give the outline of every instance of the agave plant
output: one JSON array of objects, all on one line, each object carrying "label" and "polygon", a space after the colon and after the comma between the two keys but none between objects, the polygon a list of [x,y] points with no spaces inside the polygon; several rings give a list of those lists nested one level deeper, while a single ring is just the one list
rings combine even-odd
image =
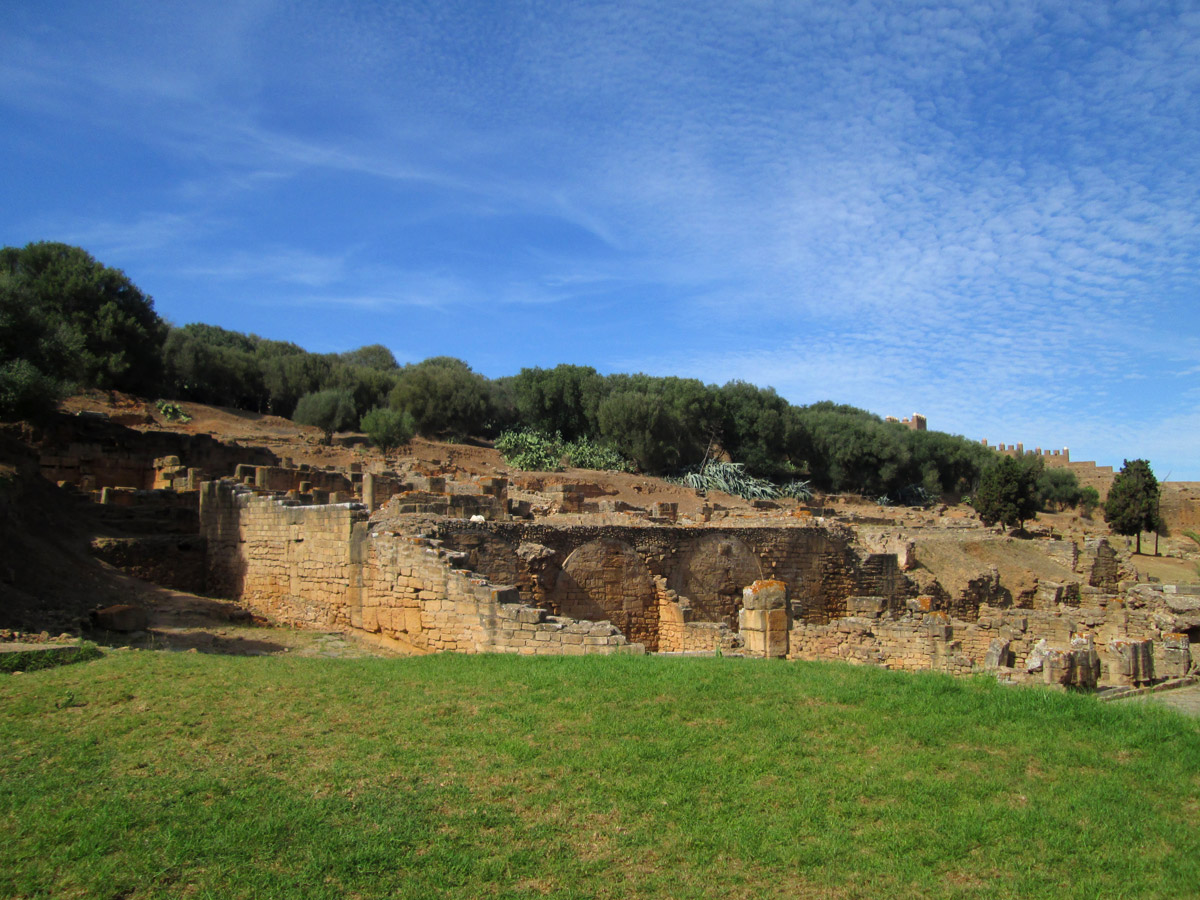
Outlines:
[{"label": "agave plant", "polygon": [[795,499],[799,501],[807,501],[812,499],[813,493],[810,482],[806,481],[794,480],[782,486],[779,490],[780,496]]},{"label": "agave plant", "polygon": [[899,505],[914,507],[928,507],[934,504],[938,498],[921,484],[913,483],[902,488],[894,493],[894,500]]},{"label": "agave plant", "polygon": [[743,464],[714,461],[707,461],[700,468],[684,474],[674,481],[698,491],[703,495],[715,490],[752,500],[773,499],[780,497],[780,489],[771,482],[746,473]]}]

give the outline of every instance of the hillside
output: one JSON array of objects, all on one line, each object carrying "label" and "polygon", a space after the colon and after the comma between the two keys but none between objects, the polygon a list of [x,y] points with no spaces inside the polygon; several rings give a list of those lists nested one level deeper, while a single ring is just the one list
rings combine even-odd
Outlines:
[{"label": "hillside", "polygon": [[[1066,541],[1078,546],[1109,533],[1100,516],[1088,520],[1072,512],[1043,514],[1030,525],[1031,538],[1014,538],[983,527],[969,506],[943,506],[922,509],[881,505],[852,495],[819,495],[805,505],[792,500],[756,503],[714,491],[703,497],[693,490],[651,476],[575,469],[549,473],[515,471],[485,442],[447,443],[416,438],[399,452],[386,457],[356,433],[338,434],[327,447],[318,430],[279,417],[195,403],[181,403],[189,422],[168,422],[150,401],[113,392],[91,392],[67,400],[58,423],[39,430],[9,426],[0,453],[6,475],[0,501],[0,534],[14,550],[0,572],[0,627],[76,632],[89,609],[130,600],[148,608],[163,628],[228,621],[239,614],[205,599],[132,579],[94,557],[90,545],[98,539],[120,540],[161,532],[161,523],[92,502],[88,495],[56,487],[38,475],[37,458],[30,445],[51,456],[78,447],[123,446],[122,453],[148,455],[206,453],[216,474],[230,474],[237,463],[305,465],[321,470],[439,474],[459,483],[497,474],[508,479],[509,496],[543,515],[553,507],[556,487],[568,486],[594,501],[610,501],[610,508],[648,509],[658,503],[676,504],[680,523],[699,522],[709,517],[726,525],[788,525],[801,516],[847,524],[868,552],[900,552],[903,568],[919,589],[952,599],[993,581],[992,594],[1001,602],[1029,598],[1039,582],[1072,582],[1080,578],[1063,555]],[[1195,580],[1196,543],[1182,535],[1161,541],[1162,557],[1131,557],[1118,538],[1122,577],[1184,582]],[[175,643],[188,647],[187,640],[180,631]],[[184,463],[201,465],[193,456]]]}]

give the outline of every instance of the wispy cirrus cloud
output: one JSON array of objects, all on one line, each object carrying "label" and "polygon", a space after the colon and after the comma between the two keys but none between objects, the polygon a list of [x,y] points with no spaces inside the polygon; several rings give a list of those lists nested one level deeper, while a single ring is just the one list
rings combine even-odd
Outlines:
[{"label": "wispy cirrus cloud", "polygon": [[[53,204],[9,203],[5,235],[40,224],[132,268],[146,266],[198,310],[201,292],[228,297],[230,315],[291,302],[305,313],[290,325],[300,343],[305,326],[327,343],[355,333],[348,311],[370,318],[373,332],[428,335],[418,346],[519,369],[533,352],[589,364],[771,382],[796,401],[833,398],[883,412],[926,411],[937,426],[982,437],[1060,444],[1113,435],[1136,442],[1143,429],[1113,430],[1112,422],[1138,421],[1198,438],[1192,389],[1179,390],[1179,375],[1200,367],[1200,221],[1199,14],[1147,1],[1078,8],[1037,1],[830,4],[534,3],[516,8],[469,2],[367,6],[262,1],[191,5],[167,13],[138,3],[119,6],[120,30],[83,4],[66,17],[21,4],[0,44],[0,103],[29,126],[106,136],[96,168],[129,166],[101,205],[77,206],[69,185]],[[0,127],[2,145],[36,163],[27,140]],[[562,337],[531,349],[527,329]],[[1176,455],[1187,441],[1145,437]]]}]

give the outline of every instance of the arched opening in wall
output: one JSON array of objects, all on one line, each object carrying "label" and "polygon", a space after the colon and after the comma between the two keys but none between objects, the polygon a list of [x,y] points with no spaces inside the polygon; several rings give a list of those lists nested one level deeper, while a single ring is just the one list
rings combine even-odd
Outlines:
[{"label": "arched opening in wall", "polygon": [[645,564],[631,546],[615,539],[601,539],[587,543],[573,551],[564,563],[553,589],[552,598],[561,615],[592,621],[610,620],[630,641],[644,644],[649,651],[658,650],[658,618],[654,583]]},{"label": "arched opening in wall", "polygon": [[704,536],[685,552],[677,567],[668,579],[668,587],[690,600],[693,620],[725,623],[736,630],[738,626],[738,611],[741,605],[743,588],[763,577],[761,567],[753,551],[738,538],[720,534]]}]

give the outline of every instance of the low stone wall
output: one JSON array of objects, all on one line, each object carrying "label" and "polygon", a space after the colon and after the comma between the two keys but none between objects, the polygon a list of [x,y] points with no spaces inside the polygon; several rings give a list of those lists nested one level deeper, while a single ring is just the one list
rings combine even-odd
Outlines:
[{"label": "low stone wall", "polygon": [[690,610],[674,600],[664,597],[659,602],[658,652],[671,653],[739,653],[744,647],[743,637],[724,623],[688,620]]},{"label": "low stone wall", "polygon": [[22,438],[38,451],[43,476],[53,482],[74,484],[85,490],[99,490],[105,487],[117,487],[152,490],[161,479],[155,464],[170,456],[185,460],[187,465],[216,476],[231,474],[239,463],[271,464],[277,461],[276,456],[264,448],[225,445],[210,436],[156,431],[140,432],[103,417],[91,415],[72,416],[60,414],[44,427],[30,429]]},{"label": "low stone wall", "polygon": [[[796,623],[789,634],[790,659],[836,659],[911,671],[937,670],[957,674],[991,671],[1012,680],[1086,687],[1101,685],[1138,685],[1187,674],[1192,664],[1188,635],[1176,629],[1189,620],[1164,614],[1165,609],[1138,597],[1093,594],[1083,597],[1091,606],[1074,606],[1054,600],[1041,609],[1002,609],[983,606],[975,620],[957,619],[942,611],[929,610],[928,598],[917,598],[903,613],[888,613],[881,598],[854,598],[849,602],[859,613],[821,625]],[[1095,672],[1082,670],[1069,656],[1084,653]]]}]

